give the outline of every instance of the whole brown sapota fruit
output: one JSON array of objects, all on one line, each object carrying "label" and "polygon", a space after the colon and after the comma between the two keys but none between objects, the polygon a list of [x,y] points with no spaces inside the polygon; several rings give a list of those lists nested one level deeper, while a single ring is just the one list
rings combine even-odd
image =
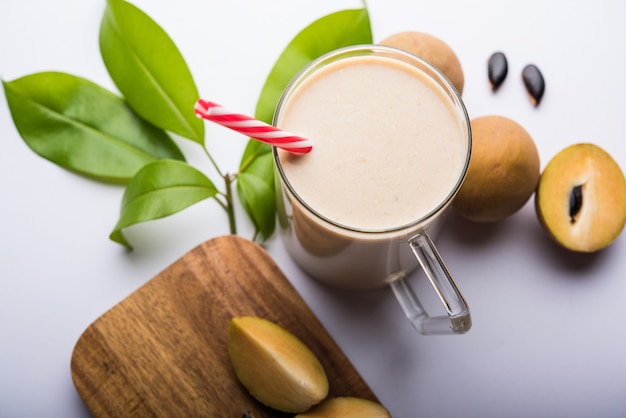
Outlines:
[{"label": "whole brown sapota fruit", "polygon": [[501,220],[517,212],[529,200],[536,188],[540,175],[540,162],[538,152],[533,139],[523,127],[511,119],[501,116],[483,116],[471,120],[472,138],[472,151],[470,163],[466,178],[453,203],[457,211],[467,219],[477,222],[493,222]]}]

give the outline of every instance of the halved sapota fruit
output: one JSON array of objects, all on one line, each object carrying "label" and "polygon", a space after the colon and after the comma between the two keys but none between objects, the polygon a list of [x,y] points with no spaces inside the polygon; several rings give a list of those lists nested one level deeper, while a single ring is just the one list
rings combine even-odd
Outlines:
[{"label": "halved sapota fruit", "polygon": [[307,410],[327,397],[329,389],[329,383],[323,367],[315,355],[304,343],[291,333],[273,322],[258,317],[245,316],[233,318],[230,323],[228,338],[228,350],[232,364],[238,379],[255,398],[267,406],[280,411],[297,413]]},{"label": "halved sapota fruit", "polygon": [[338,417],[345,418],[391,418],[389,413],[381,404],[368,400],[355,397],[337,397],[335,398],[330,398],[317,405],[310,410],[304,413],[298,414],[295,418],[334,418]]},{"label": "halved sapota fruit", "polygon": [[578,252],[595,252],[609,246],[619,235],[623,229],[626,221],[626,179],[618,164],[605,150],[593,144],[584,143],[569,146],[555,155],[545,168],[538,185],[535,203],[537,215],[543,227],[555,241],[567,249]]}]

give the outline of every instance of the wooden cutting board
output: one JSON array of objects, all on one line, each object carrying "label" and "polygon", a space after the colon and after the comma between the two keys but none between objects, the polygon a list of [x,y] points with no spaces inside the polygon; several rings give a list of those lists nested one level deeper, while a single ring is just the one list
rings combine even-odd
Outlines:
[{"label": "wooden cutting board", "polygon": [[227,350],[227,333],[229,321],[233,316],[253,315],[272,320],[296,335],[318,356],[326,371],[330,382],[330,396],[357,396],[375,400],[375,396],[300,296],[267,253],[258,245],[237,236],[225,236],[208,241],[192,250],[103,315],[85,330],[75,346],[71,361],[71,369],[74,386],[95,417],[150,416],[179,417],[243,417],[247,412],[251,418],[288,416],[265,407],[252,398],[238,381],[231,366]]}]

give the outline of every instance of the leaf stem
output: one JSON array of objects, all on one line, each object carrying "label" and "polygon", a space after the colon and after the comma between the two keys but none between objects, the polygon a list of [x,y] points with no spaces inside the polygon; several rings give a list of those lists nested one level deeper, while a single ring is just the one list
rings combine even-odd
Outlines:
[{"label": "leaf stem", "polygon": [[216,161],[206,148],[207,147],[202,147],[205,153],[209,159],[211,163],[220,176],[224,178],[226,181],[226,177],[229,175],[227,174],[223,174]]},{"label": "leaf stem", "polygon": [[216,200],[227,213],[229,222],[230,233],[236,236],[237,230],[234,209],[232,188],[232,184],[236,178],[236,175],[232,175],[222,172],[213,156],[208,151],[206,147],[202,147],[214,168],[223,179],[224,181],[226,191],[224,193],[218,192],[225,198],[225,202],[216,198]]},{"label": "leaf stem", "polygon": [[230,230],[230,234],[236,235],[237,233],[236,223],[234,211],[234,207],[233,202],[234,202],[232,190],[232,185],[236,177],[227,173],[223,177],[225,182],[226,192],[225,199],[226,197],[226,210],[228,215]]},{"label": "leaf stem", "polygon": [[219,205],[227,212],[228,212],[228,206],[227,204],[218,197],[222,196],[226,199],[226,195],[224,193],[220,192],[218,192],[218,195],[214,196],[214,198]]}]

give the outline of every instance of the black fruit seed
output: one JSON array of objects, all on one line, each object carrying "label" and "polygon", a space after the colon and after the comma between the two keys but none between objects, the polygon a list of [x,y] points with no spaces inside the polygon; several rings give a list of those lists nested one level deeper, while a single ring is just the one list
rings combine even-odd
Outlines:
[{"label": "black fruit seed", "polygon": [[570,193],[569,202],[569,211],[570,223],[573,224],[576,222],[576,217],[580,211],[583,203],[582,184],[577,186],[573,187]]},{"label": "black fruit seed", "polygon": [[538,67],[533,64],[529,64],[522,70],[522,78],[527,91],[529,94],[535,106],[538,106],[543,96],[545,89],[545,82],[542,74]]},{"label": "black fruit seed", "polygon": [[508,72],[508,63],[505,54],[501,52],[494,52],[490,57],[488,61],[488,76],[491,86],[494,91],[502,84],[506,77]]}]

